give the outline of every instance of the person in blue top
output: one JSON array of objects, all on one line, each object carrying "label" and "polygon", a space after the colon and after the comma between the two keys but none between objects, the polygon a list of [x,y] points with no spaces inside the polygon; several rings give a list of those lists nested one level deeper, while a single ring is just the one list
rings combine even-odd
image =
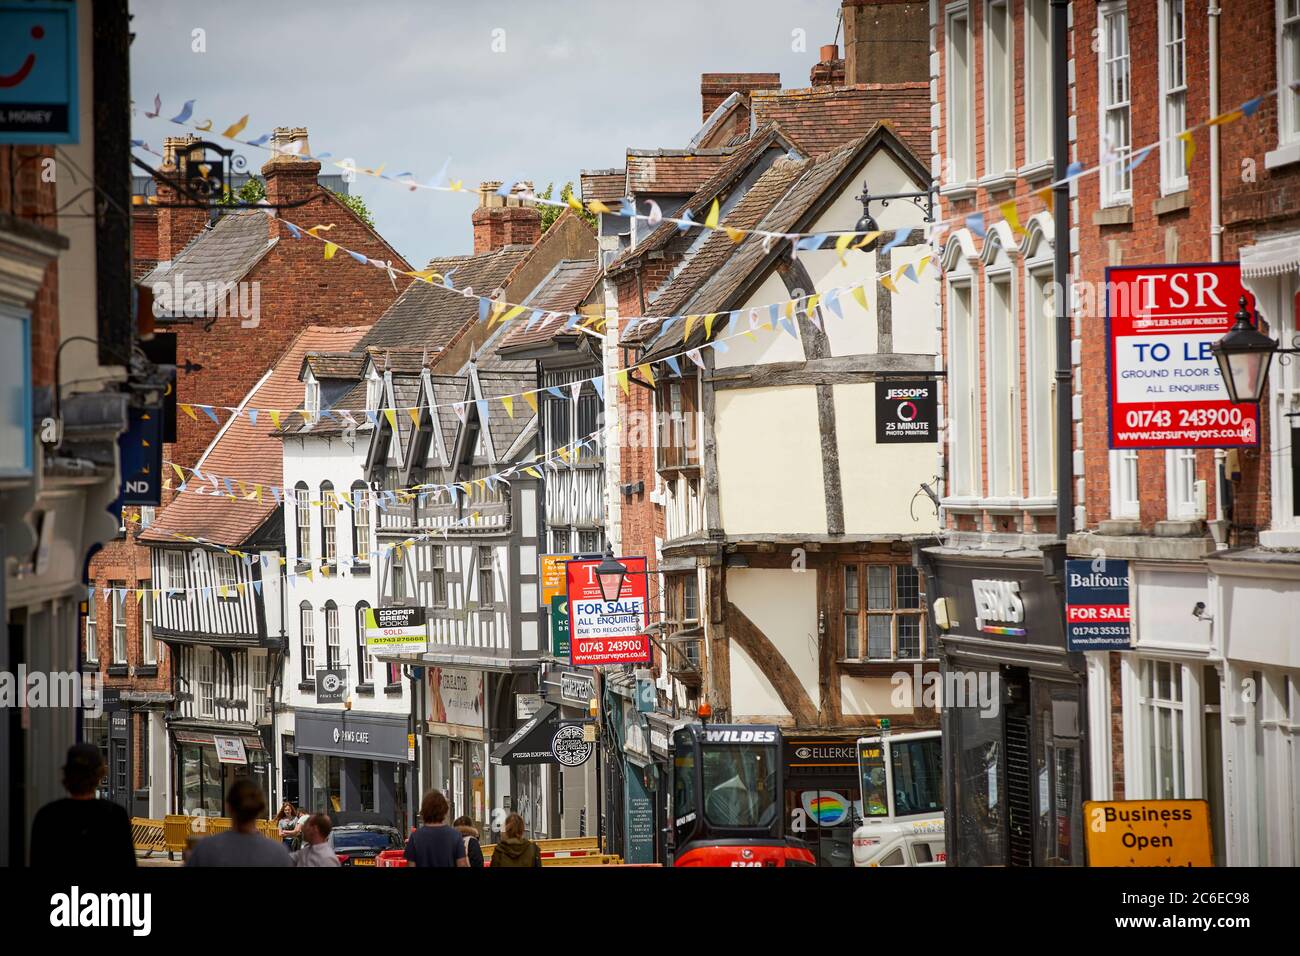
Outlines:
[{"label": "person in blue top", "polygon": [[404,855],[414,866],[444,868],[469,866],[464,841],[460,832],[448,824],[446,818],[449,811],[448,801],[439,790],[431,790],[425,795],[421,804],[421,818],[424,825],[413,832],[406,845]]}]

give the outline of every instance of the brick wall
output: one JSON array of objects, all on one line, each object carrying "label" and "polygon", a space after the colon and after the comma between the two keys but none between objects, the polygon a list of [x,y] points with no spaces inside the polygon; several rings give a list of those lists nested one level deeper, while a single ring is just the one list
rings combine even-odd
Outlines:
[{"label": "brick wall", "polygon": [[[48,230],[58,230],[56,182],[45,182],[42,174],[54,157],[53,146],[0,146],[0,210]],[[54,384],[54,358],[60,339],[58,287],[58,260],[47,265],[40,289],[33,303],[30,328],[33,384],[36,389]]]}]

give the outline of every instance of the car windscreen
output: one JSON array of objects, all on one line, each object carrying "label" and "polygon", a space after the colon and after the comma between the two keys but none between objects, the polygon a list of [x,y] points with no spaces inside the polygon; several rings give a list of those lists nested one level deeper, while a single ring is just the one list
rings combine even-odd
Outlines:
[{"label": "car windscreen", "polygon": [[371,850],[382,850],[392,848],[397,844],[394,835],[386,831],[342,831],[336,830],[333,834],[333,844],[336,852],[343,853],[350,851]]},{"label": "car windscreen", "polygon": [[702,786],[704,811],[709,824],[716,829],[770,827],[777,816],[782,795],[776,791],[776,769],[777,751],[774,746],[706,746],[702,750],[703,761]]}]

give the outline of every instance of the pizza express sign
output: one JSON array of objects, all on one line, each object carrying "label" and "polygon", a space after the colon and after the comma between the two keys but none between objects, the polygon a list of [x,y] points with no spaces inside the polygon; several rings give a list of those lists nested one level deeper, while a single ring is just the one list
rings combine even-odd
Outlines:
[{"label": "pizza express sign", "polygon": [[917,379],[916,381],[876,381],[876,440],[878,444],[893,443],[937,443],[937,404],[936,383]]}]

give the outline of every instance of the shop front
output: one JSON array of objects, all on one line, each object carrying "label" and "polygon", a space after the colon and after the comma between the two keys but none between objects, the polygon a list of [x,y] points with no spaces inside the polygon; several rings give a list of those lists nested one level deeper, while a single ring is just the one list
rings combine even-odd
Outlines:
[{"label": "shop front", "polygon": [[[486,833],[488,824],[487,759],[485,736],[484,672],[477,670],[430,666],[425,669],[427,685],[427,706],[424,742],[425,789],[438,789],[448,798],[452,820],[464,814],[470,816],[482,833]],[[486,835],[483,842],[491,842]]]},{"label": "shop front", "polygon": [[1084,864],[1082,800],[1088,794],[1087,673],[1083,654],[1067,652],[1064,622],[1063,548],[989,550],[941,547],[921,549],[928,579],[933,582],[934,618],[941,650],[942,725],[949,866],[1057,866]]},{"label": "shop front", "polygon": [[787,835],[803,841],[813,854],[819,866],[849,867],[853,865],[852,836],[856,821],[862,816],[859,778],[857,770],[856,736],[818,736],[792,733],[783,737],[783,759],[785,767],[784,803]]},{"label": "shop front", "polygon": [[[572,767],[559,765],[556,773],[552,774],[553,798],[557,818],[553,833],[561,838],[595,836],[596,781],[595,760]],[[592,673],[552,666],[544,673],[542,688],[544,702],[556,707],[561,720],[578,721],[588,718],[590,702],[595,693]]]},{"label": "shop front", "polygon": [[382,818],[401,830],[415,824],[417,801],[407,718],[395,715],[359,714],[348,711],[322,711],[300,708],[295,711],[293,747],[297,754],[299,799],[304,810],[349,816],[354,814]]},{"label": "shop front", "polygon": [[511,807],[523,817],[526,830],[532,839],[548,839],[552,808],[548,797],[550,782],[556,777],[556,767],[580,768],[590,762],[596,748],[595,742],[586,739],[582,722],[563,719],[556,705],[542,701],[536,710],[505,740],[493,748],[490,759],[492,766],[513,775],[515,782],[514,792],[502,798],[508,802],[506,809]]},{"label": "shop front", "polygon": [[[224,796],[236,779],[250,777],[262,788],[263,793],[270,794],[270,757],[260,736],[248,728],[200,726],[173,723],[169,728],[176,772],[173,788],[174,812],[189,815],[225,816]],[[114,737],[110,730],[110,747]]]}]

